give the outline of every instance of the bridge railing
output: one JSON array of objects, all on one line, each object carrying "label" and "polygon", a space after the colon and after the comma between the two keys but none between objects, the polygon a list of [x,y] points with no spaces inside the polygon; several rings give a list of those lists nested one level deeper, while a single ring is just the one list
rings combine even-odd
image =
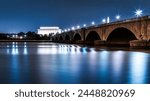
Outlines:
[{"label": "bridge railing", "polygon": [[85,27],[83,27],[79,29],[71,30],[67,32],[57,33],[56,35],[67,33],[69,33],[73,31],[74,32],[80,30],[86,29],[90,29],[100,27],[106,26],[114,24],[124,23],[136,21],[141,20],[150,19],[150,15],[146,15],[146,16],[139,17],[127,19],[115,21],[108,23],[99,24]]}]

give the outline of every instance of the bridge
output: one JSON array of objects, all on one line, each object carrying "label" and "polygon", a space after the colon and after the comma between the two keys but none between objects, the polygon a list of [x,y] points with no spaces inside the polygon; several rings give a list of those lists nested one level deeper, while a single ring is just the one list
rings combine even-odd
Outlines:
[{"label": "bridge", "polygon": [[52,37],[52,40],[55,42],[65,43],[84,44],[99,45],[99,46],[103,45],[112,46],[116,45],[123,46],[148,46],[149,48],[150,44],[150,16],[143,16],[145,17],[140,17],[136,18],[128,19],[120,21],[103,24],[91,26],[73,30],[66,32],[61,33],[56,35]]}]

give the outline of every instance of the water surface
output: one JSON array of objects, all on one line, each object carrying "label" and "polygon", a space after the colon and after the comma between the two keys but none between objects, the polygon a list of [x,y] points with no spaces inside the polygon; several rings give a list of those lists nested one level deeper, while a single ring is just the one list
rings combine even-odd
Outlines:
[{"label": "water surface", "polygon": [[150,83],[150,53],[119,50],[114,50],[98,48],[92,48],[84,46],[72,45],[63,44],[49,43],[22,43],[12,42],[14,43],[8,42],[9,43],[0,43],[0,83],[5,84],[38,84],[94,84],[145,84]]}]

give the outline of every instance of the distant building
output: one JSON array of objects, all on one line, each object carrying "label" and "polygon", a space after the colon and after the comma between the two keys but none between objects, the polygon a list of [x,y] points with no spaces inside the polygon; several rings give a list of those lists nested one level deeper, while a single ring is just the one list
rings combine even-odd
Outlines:
[{"label": "distant building", "polygon": [[38,34],[43,35],[50,35],[48,34],[55,35],[56,33],[60,33],[61,31],[62,30],[58,28],[60,27],[40,27],[40,29],[38,29]]}]

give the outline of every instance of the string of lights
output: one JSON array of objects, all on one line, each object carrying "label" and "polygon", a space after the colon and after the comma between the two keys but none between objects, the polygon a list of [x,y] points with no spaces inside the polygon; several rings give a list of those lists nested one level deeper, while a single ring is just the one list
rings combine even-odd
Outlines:
[{"label": "string of lights", "polygon": [[[137,18],[142,16],[143,14],[143,10],[139,8],[140,9],[136,9],[134,12],[134,14]],[[78,26],[76,27],[73,26],[70,30],[70,28],[62,30],[62,33],[65,32],[71,31],[72,29],[72,31],[78,29],[82,28],[80,25],[76,25]],[[103,17],[102,22],[101,24],[110,23],[110,17],[106,17],[108,18],[104,18]],[[118,13],[115,17],[116,21],[118,21],[122,20],[121,17],[120,13],[119,15]],[[92,24],[92,26],[96,25],[96,24],[93,20],[90,25],[91,26]],[[83,28],[88,27],[87,26],[87,24],[83,24]]]}]

